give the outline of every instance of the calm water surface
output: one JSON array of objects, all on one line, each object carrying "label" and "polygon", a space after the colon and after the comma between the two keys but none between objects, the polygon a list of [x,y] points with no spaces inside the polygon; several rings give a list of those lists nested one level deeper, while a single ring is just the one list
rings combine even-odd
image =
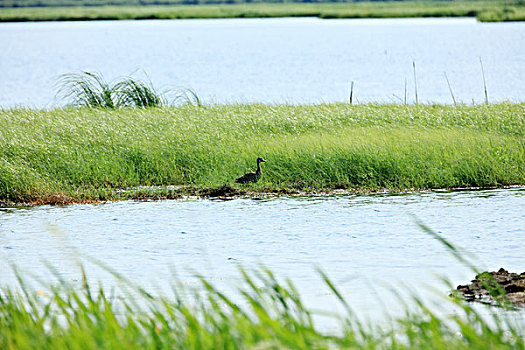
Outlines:
[{"label": "calm water surface", "polygon": [[416,62],[419,100],[427,102],[453,103],[444,74],[447,74],[456,99],[465,103],[484,102],[483,81],[479,59],[483,61],[490,101],[525,101],[525,23],[478,23],[473,19],[400,19],[324,20],[312,18],[283,18],[279,19],[255,19],[127,21],[40,23],[0,23],[0,72],[0,106],[52,107],[61,103],[55,100],[55,83],[61,74],[83,70],[101,72],[108,81],[139,70],[137,77],[142,78],[145,71],[155,86],[164,89],[178,86],[191,87],[206,103],[251,102],[265,102],[316,103],[348,100],[351,81],[355,83],[354,101],[404,102],[406,81],[408,102],[414,102],[414,84],[412,61]]},{"label": "calm water surface", "polygon": [[[493,270],[502,267],[515,272],[525,271],[525,188],[483,191],[437,192],[391,195],[349,195],[262,199],[239,199],[228,201],[196,200],[181,200],[146,202],[129,201],[95,205],[76,205],[65,207],[44,206],[28,209],[3,208],[0,212],[0,283],[15,284],[8,262],[13,262],[25,271],[45,280],[53,278],[42,262],[48,262],[67,280],[78,281],[80,273],[74,263],[78,252],[98,259],[143,286],[163,287],[170,278],[172,269],[177,270],[182,279],[192,283],[192,268],[220,287],[234,284],[240,281],[236,266],[254,267],[261,263],[283,277],[291,277],[307,300],[314,305],[330,305],[331,297],[320,281],[314,267],[324,269],[357,309],[372,312],[384,310],[376,294],[388,303],[385,290],[390,287],[401,288],[406,285],[425,296],[433,295],[428,286],[445,294],[447,290],[438,279],[443,275],[456,284],[467,282],[474,277],[469,270],[450,257],[443,246],[421,231],[414,222],[413,214],[446,238],[474,255],[479,268]],[[87,261],[88,275],[92,280],[112,284],[112,277]]]}]

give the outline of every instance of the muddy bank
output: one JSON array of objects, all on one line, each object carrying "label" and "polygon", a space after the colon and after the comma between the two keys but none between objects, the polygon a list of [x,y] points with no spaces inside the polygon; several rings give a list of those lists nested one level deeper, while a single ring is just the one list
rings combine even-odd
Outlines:
[{"label": "muddy bank", "polygon": [[468,301],[472,301],[495,305],[505,305],[517,307],[525,307],[525,271],[520,274],[509,272],[502,268],[496,272],[485,272],[478,274],[474,280],[469,285],[459,285],[456,290],[456,293],[463,296]]},{"label": "muddy bank", "polygon": [[27,206],[84,204],[128,200],[155,200],[201,198],[228,200],[240,198],[265,198],[285,196],[330,195],[353,194],[395,194],[452,191],[469,191],[499,189],[516,188],[524,187],[524,185],[448,188],[431,189],[433,188],[419,189],[410,188],[406,189],[351,188],[338,184],[330,188],[318,189],[296,187],[284,188],[266,188],[225,184],[217,187],[198,187],[183,185],[153,186],[142,186],[130,188],[103,188],[93,194],[87,195],[83,194],[73,195],[62,193],[55,193],[37,196],[26,200],[0,200],[0,206]]}]

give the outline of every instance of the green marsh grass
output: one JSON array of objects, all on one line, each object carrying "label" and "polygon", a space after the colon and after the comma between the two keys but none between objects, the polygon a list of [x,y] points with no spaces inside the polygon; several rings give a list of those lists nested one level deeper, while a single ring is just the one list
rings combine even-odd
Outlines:
[{"label": "green marsh grass", "polygon": [[392,18],[415,17],[477,17],[483,21],[495,21],[524,20],[525,4],[520,0],[502,0],[492,1],[482,0],[480,1],[366,1],[338,3],[263,3],[211,4],[159,6],[152,5],[144,6],[85,6],[0,8],[0,22],[30,21],[99,20],[162,19],[211,18],[246,18],[269,17],[308,17],[333,18]]},{"label": "green marsh grass", "polygon": [[[319,288],[325,290],[341,306],[338,313],[322,310],[312,311],[305,303],[291,280],[283,280],[266,268],[249,270],[239,267],[242,282],[233,293],[220,290],[204,278],[197,276],[201,284],[193,287],[176,278],[171,282],[172,296],[155,296],[100,262],[88,258],[112,274],[121,286],[109,292],[100,285],[96,287],[90,284],[81,264],[79,273],[81,284],[64,281],[57,272],[52,269],[60,283],[54,284],[36,280],[39,290],[31,287],[29,281],[14,267],[20,285],[0,288],[0,349],[205,349],[209,348],[240,349],[250,348],[261,349],[343,349],[524,349],[523,321],[509,313],[522,311],[495,312],[488,315],[457,297],[447,298],[443,295],[442,312],[417,297],[400,301],[406,308],[405,316],[397,318],[387,318],[377,323],[363,322],[353,310],[351,301],[345,299],[343,292],[320,270]],[[420,227],[426,231],[460,261],[475,270],[462,251],[420,222]],[[335,328],[320,330],[317,316],[330,317]]]},{"label": "green marsh grass", "polygon": [[522,1],[521,3],[514,5],[510,4],[497,8],[480,12],[477,16],[478,20],[484,22],[504,22],[521,21],[525,21],[525,3]]},{"label": "green marsh grass", "polygon": [[[308,106],[248,104],[244,105],[201,106],[187,105],[177,107],[104,109],[94,108],[64,108],[47,111],[24,109],[0,110],[0,201],[13,203],[41,201],[48,197],[53,201],[61,196],[76,200],[118,199],[113,190],[139,186],[180,186],[190,189],[215,188],[225,185],[265,192],[276,190],[331,190],[337,188],[352,190],[394,190],[525,185],[525,104],[501,103],[503,104],[446,106],[440,105],[371,105],[327,104]],[[247,186],[234,185],[233,179],[255,168],[255,159],[260,156],[268,160],[263,166],[263,175],[259,183]]]}]

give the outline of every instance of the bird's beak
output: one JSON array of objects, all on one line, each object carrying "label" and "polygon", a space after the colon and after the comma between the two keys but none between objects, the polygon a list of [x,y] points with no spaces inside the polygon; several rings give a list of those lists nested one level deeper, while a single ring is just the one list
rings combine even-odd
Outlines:
[{"label": "bird's beak", "polygon": [[262,162],[266,162],[266,160],[262,159]]}]

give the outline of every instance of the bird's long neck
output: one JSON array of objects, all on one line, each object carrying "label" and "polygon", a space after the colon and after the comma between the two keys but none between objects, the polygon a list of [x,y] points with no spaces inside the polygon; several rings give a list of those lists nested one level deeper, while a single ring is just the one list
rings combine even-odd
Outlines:
[{"label": "bird's long neck", "polygon": [[257,165],[256,174],[261,174],[261,170],[260,163],[258,160]]}]

